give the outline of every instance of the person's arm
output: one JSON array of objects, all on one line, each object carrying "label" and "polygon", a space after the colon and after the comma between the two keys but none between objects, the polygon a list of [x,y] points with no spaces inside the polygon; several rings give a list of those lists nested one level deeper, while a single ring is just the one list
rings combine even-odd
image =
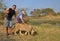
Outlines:
[{"label": "person's arm", "polygon": [[24,20],[23,19],[22,17],[21,19],[22,23],[25,24]]},{"label": "person's arm", "polygon": [[16,15],[16,11],[14,14],[14,18],[16,24],[17,22]]},{"label": "person's arm", "polygon": [[23,19],[21,14],[20,17],[20,18],[23,24],[25,24],[24,20]]},{"label": "person's arm", "polygon": [[8,13],[9,13],[9,8],[6,8],[5,12]]},{"label": "person's arm", "polygon": [[9,8],[6,8],[2,11],[6,14],[9,13]]},{"label": "person's arm", "polygon": [[16,12],[14,15],[16,19]]},{"label": "person's arm", "polygon": [[23,19],[22,18],[21,20],[24,25],[25,23]]},{"label": "person's arm", "polygon": [[25,22],[23,18],[20,18],[22,22],[25,26],[28,26]]}]

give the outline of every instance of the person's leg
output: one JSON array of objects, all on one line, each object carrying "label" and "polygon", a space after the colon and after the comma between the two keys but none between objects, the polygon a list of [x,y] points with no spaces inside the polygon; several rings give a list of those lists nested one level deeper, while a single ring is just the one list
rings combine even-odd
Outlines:
[{"label": "person's leg", "polygon": [[6,17],[4,19],[4,24],[6,28],[6,35],[8,35],[8,21]]},{"label": "person's leg", "polygon": [[8,31],[8,27],[6,27],[6,35],[8,36],[9,35]]},{"label": "person's leg", "polygon": [[13,21],[9,20],[9,26],[8,31],[11,35],[12,31],[12,22]]},{"label": "person's leg", "polygon": [[12,34],[12,28],[10,26],[8,29],[9,34]]}]

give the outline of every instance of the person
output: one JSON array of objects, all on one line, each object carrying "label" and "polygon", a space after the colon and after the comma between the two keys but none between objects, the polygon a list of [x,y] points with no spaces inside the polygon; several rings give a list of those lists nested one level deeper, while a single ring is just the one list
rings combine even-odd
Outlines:
[{"label": "person", "polygon": [[6,35],[12,34],[12,17],[14,14],[16,18],[15,8],[16,10],[16,5],[13,5],[12,8],[6,8],[5,13],[6,13],[5,16],[5,21],[6,31]]},{"label": "person", "polygon": [[[20,11],[19,12],[16,17],[16,24],[17,24],[19,27],[21,23],[24,25],[27,25],[24,20],[23,18],[25,14],[26,16],[26,12],[23,10],[22,10]],[[18,30],[20,30],[20,27],[19,28],[18,26]]]},{"label": "person", "polygon": [[19,23],[27,24],[24,22],[23,15],[25,15],[26,14],[24,10],[20,10],[22,11],[19,11],[19,13],[16,18],[16,22]]}]

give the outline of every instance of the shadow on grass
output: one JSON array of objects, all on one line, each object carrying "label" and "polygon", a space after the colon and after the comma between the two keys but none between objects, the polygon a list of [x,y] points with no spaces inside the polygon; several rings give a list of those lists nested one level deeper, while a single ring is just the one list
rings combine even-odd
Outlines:
[{"label": "shadow on grass", "polygon": [[4,35],[0,35],[0,41],[17,41],[9,36]]},{"label": "shadow on grass", "polygon": [[8,39],[0,39],[0,41],[15,41],[15,39],[10,39],[6,38]]},{"label": "shadow on grass", "polygon": [[38,35],[37,31],[36,33],[35,31],[33,35],[34,36]]}]

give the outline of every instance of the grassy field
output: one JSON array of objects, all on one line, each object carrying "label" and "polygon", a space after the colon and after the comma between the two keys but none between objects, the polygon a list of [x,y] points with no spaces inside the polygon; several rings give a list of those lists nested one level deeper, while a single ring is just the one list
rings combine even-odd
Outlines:
[{"label": "grassy field", "polygon": [[58,17],[51,19],[44,17],[45,18],[41,17],[43,18],[32,18],[34,19],[30,18],[32,19],[28,21],[28,24],[32,25],[34,30],[37,32],[34,36],[29,35],[25,36],[17,35],[9,35],[8,38],[5,34],[5,27],[2,25],[0,25],[0,41],[60,41],[60,24],[58,25],[55,24],[60,22],[60,17]]}]

